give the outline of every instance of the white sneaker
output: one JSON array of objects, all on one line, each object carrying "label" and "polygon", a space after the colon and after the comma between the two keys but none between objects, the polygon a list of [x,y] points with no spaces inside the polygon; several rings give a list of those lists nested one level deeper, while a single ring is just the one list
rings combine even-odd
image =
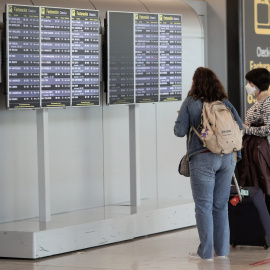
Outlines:
[{"label": "white sneaker", "polygon": [[191,253],[190,251],[189,256],[189,258],[192,259],[200,259],[208,261],[213,261],[213,259],[205,259],[201,257],[196,253]]},{"label": "white sneaker", "polygon": [[216,256],[216,258],[221,259],[227,259],[229,257],[225,256]]}]

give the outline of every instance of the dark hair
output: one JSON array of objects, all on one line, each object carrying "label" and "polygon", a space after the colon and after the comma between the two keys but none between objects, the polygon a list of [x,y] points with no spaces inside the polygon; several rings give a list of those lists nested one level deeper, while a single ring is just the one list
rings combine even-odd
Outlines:
[{"label": "dark hair", "polygon": [[258,87],[260,91],[263,91],[268,90],[270,83],[270,74],[268,70],[264,68],[255,68],[257,69],[250,70],[245,76],[246,80],[252,83],[257,87]]},{"label": "dark hair", "polygon": [[193,82],[191,88],[187,96],[191,96],[195,99],[197,99],[202,98],[204,102],[205,101],[207,102],[211,102],[219,100],[221,101],[228,98],[228,96],[222,84],[217,77],[215,73],[211,70],[207,68],[202,67],[198,67],[200,68],[197,68],[193,76]]}]

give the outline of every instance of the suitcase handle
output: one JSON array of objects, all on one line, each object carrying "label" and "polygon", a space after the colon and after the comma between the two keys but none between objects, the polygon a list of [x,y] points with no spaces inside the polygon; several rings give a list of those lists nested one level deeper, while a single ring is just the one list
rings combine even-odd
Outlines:
[{"label": "suitcase handle", "polygon": [[240,201],[241,203],[242,201],[242,197],[238,183],[234,172],[233,177],[233,179],[237,190]]}]

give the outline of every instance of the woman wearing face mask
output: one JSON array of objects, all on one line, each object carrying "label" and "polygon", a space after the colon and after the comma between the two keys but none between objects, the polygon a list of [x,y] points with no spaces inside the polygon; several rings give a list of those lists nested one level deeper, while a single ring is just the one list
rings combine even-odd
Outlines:
[{"label": "woman wearing face mask", "polygon": [[243,139],[242,160],[236,165],[239,173],[239,182],[241,186],[259,186],[263,191],[265,195],[266,204],[270,214],[270,151],[268,139],[270,136],[270,94],[268,91],[270,83],[270,74],[268,70],[264,68],[257,68],[248,72],[245,77],[248,83],[245,87],[247,94],[252,95],[257,98],[255,104],[247,111],[244,126],[246,134]]}]

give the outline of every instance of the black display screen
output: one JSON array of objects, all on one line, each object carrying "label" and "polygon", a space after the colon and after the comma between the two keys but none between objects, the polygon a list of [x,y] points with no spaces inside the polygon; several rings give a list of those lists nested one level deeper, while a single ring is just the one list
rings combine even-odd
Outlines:
[{"label": "black display screen", "polygon": [[8,20],[7,29],[7,56],[7,71],[8,75],[7,84],[7,103],[9,108],[33,108],[40,107],[40,52],[39,17],[39,8],[37,7],[20,6],[16,5],[10,5],[7,9]]},{"label": "black display screen", "polygon": [[100,95],[99,77],[100,71],[99,63],[100,59],[99,24],[99,11],[45,7],[22,6],[16,5],[7,5],[7,18],[6,22],[7,34],[7,97],[7,108],[25,108],[81,106],[86,106],[99,105]]},{"label": "black display screen", "polygon": [[108,103],[113,104],[125,104],[134,103],[134,84],[134,37],[133,33],[134,25],[133,13],[123,13],[113,12],[109,13],[108,20],[108,55],[109,59],[108,68],[109,69],[108,74],[109,87],[108,98]]},{"label": "black display screen", "polygon": [[109,104],[119,104],[140,103],[166,101],[176,101],[182,99],[182,28],[181,15],[138,13],[108,12],[107,29],[108,57],[108,65],[107,100]]}]

